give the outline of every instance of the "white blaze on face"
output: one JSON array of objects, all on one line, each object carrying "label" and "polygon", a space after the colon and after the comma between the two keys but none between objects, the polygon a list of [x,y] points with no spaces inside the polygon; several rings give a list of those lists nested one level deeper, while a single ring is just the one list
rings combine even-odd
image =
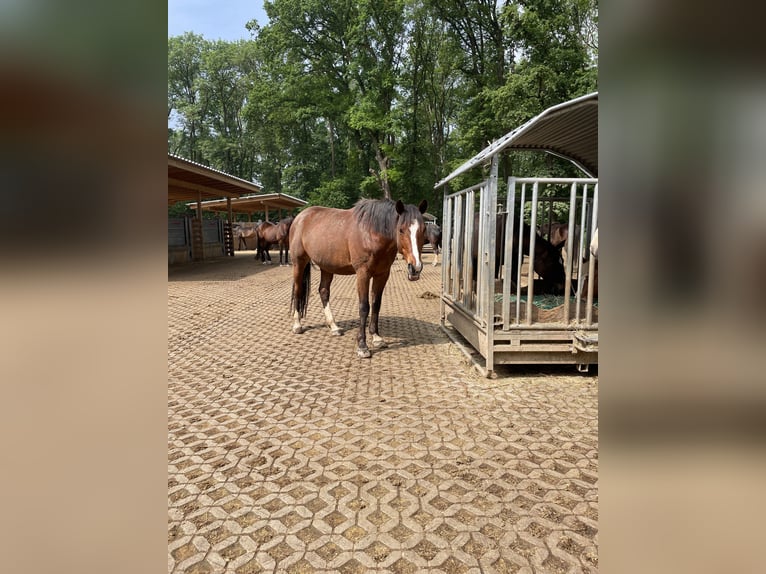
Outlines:
[{"label": "white blaze on face", "polygon": [[419,223],[416,221],[411,224],[410,229],[410,237],[412,249],[412,253],[415,260],[415,268],[419,270],[422,266],[417,240],[417,234],[419,227]]}]

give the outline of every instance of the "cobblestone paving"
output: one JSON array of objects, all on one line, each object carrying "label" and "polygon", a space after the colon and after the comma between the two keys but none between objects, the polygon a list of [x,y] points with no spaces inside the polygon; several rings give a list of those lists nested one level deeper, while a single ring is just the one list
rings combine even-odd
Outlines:
[{"label": "cobblestone paving", "polygon": [[256,264],[250,252],[238,252],[236,258],[170,268],[168,288],[168,488],[168,573],[341,572],[550,573],[597,572],[598,514],[597,378],[566,369],[500,369],[496,380],[479,377],[439,328],[439,300],[427,295],[439,292],[441,267],[426,266],[419,282],[408,282],[402,261],[395,262],[383,299],[380,328],[389,345],[365,360],[354,355],[357,303],[353,277],[335,277],[331,302],[338,324],[350,332],[334,338],[325,326],[317,289],[319,273],[314,273],[305,334],[293,335],[289,313],[291,268]]}]

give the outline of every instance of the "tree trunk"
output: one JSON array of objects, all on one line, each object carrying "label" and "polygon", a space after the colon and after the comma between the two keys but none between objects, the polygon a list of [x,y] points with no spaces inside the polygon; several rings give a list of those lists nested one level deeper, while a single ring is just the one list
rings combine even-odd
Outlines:
[{"label": "tree trunk", "polygon": [[388,169],[389,159],[385,155],[379,144],[377,137],[373,138],[376,159],[379,167],[379,172],[376,174],[383,193],[385,199],[391,199],[390,188],[388,178]]}]

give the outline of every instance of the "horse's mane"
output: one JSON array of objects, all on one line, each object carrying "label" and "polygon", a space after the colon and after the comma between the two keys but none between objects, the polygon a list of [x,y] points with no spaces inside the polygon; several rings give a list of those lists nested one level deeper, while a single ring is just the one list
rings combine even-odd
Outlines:
[{"label": "horse's mane", "polygon": [[352,209],[356,217],[359,227],[365,231],[370,231],[383,236],[391,238],[395,237],[395,228],[394,226],[396,218],[395,202],[390,199],[359,199]]}]

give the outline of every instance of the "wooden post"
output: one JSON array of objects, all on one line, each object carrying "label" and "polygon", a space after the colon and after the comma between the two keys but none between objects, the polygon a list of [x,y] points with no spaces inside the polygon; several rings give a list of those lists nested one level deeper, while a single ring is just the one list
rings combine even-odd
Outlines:
[{"label": "wooden post", "polygon": [[227,221],[224,226],[224,251],[226,255],[234,257],[233,232],[233,215],[231,199],[228,196],[226,200],[227,204]]},{"label": "wooden post", "polygon": [[192,221],[192,244],[193,260],[200,260],[204,259],[204,247],[202,229],[202,205],[201,207],[202,200],[201,191],[198,190],[198,194],[196,206],[196,216]]}]

